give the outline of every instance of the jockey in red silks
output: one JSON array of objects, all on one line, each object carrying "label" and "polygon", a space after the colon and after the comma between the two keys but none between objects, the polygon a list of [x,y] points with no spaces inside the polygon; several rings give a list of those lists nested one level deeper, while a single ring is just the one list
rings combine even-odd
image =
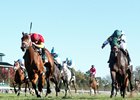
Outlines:
[{"label": "jockey in red silks", "polygon": [[44,39],[42,35],[37,33],[32,33],[30,34],[31,40],[32,41],[34,46],[38,48],[40,53],[42,54],[42,59],[45,64],[46,57],[45,52],[45,44],[43,43],[45,43]]},{"label": "jockey in red silks", "polygon": [[96,70],[96,69],[93,64],[90,69],[90,76],[94,78],[95,78]]}]

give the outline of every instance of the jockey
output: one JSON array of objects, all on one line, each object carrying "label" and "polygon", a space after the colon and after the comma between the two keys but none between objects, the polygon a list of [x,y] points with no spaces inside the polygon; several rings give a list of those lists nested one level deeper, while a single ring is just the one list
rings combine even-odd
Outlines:
[{"label": "jockey", "polygon": [[22,59],[18,59],[17,61],[19,62],[20,66],[23,70],[25,70],[24,61],[23,63]]},{"label": "jockey", "polygon": [[102,48],[102,49],[109,43],[110,43],[111,49],[110,55],[108,63],[110,63],[111,59],[113,55],[113,51],[112,53],[114,47],[117,46],[115,47],[120,48],[121,51],[126,55],[128,60],[128,65],[130,61],[130,59],[129,54],[126,48],[126,40],[125,33],[123,31],[119,30],[115,30],[113,34],[103,43]]},{"label": "jockey", "polygon": [[42,55],[42,59],[44,64],[46,61],[45,62],[46,58],[45,51],[45,46],[44,41],[45,43],[43,36],[40,34],[36,33],[32,33],[30,34],[31,40],[32,41],[34,46],[38,48],[40,54],[41,52]]},{"label": "jockey", "polygon": [[72,64],[72,60],[70,60],[67,58],[66,57],[66,62],[68,66],[71,66]]},{"label": "jockey", "polygon": [[90,76],[94,78],[95,78],[96,71],[96,67],[95,69],[94,65],[91,65],[90,72]]},{"label": "jockey", "polygon": [[17,61],[19,62],[21,68],[24,73],[26,78],[28,78],[27,70],[26,69],[24,65],[24,63],[22,59],[18,59]]},{"label": "jockey", "polygon": [[124,32],[122,31],[121,35],[119,39],[120,48],[122,52],[126,55],[128,60],[128,64],[130,65],[131,60],[129,54],[129,53],[127,49],[127,45],[126,36]]},{"label": "jockey", "polygon": [[60,70],[61,68],[60,69],[61,66],[61,60],[58,54],[55,52],[54,47],[52,47],[51,53],[54,59],[55,64],[57,65]]},{"label": "jockey", "polygon": [[71,71],[73,77],[74,76],[75,76],[73,65],[72,60],[68,58],[66,58],[66,61],[65,61],[69,70]]}]

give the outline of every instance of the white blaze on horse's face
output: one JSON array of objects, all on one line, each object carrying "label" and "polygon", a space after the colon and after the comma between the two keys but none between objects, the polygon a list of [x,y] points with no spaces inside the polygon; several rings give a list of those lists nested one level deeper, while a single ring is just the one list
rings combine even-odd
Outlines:
[{"label": "white blaze on horse's face", "polygon": [[16,61],[14,63],[14,67],[13,68],[15,71],[19,69],[20,67],[19,63]]}]

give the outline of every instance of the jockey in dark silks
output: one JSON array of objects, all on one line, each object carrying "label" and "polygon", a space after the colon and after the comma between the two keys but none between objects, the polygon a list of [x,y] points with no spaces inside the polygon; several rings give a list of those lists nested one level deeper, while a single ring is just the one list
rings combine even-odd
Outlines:
[{"label": "jockey in dark silks", "polygon": [[54,63],[56,64],[60,71],[62,69],[61,65],[61,61],[58,54],[54,52],[54,47],[52,47],[51,53],[54,59]]},{"label": "jockey in dark silks", "polygon": [[74,75],[75,77],[75,74],[73,70],[73,68],[71,68],[72,64],[72,60],[71,60],[67,58],[66,57],[66,62],[68,66],[68,68],[71,72],[73,77]]},{"label": "jockey in dark silks", "polygon": [[113,50],[115,46],[121,50],[124,54],[124,56],[125,54],[128,60],[128,63],[129,65],[131,60],[129,54],[125,46],[126,44],[126,40],[123,38],[125,34],[124,33],[123,31],[119,30],[115,30],[113,34],[103,43],[102,48],[102,49],[109,43],[111,47],[111,50],[109,59],[108,63],[112,63],[113,61],[115,64],[115,60],[114,57],[115,59],[114,55],[115,56],[113,52]]}]

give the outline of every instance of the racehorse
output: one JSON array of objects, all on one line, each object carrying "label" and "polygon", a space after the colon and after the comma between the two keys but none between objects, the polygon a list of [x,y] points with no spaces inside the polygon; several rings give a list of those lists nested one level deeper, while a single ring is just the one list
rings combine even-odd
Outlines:
[{"label": "racehorse", "polygon": [[126,57],[122,51],[122,50],[119,49],[115,46],[112,52],[113,52],[114,58],[113,56],[109,64],[111,77],[112,81],[112,88],[110,98],[111,96],[111,99],[114,94],[114,89],[118,87],[119,85],[120,89],[120,93],[123,98],[125,97],[127,84],[127,80],[128,78],[131,86],[131,91],[132,89],[131,76],[131,72],[129,71],[127,58]]},{"label": "racehorse", "polygon": [[[15,71],[15,76],[14,76],[14,83],[13,83],[13,86],[14,86],[14,91],[15,91],[15,93],[17,93],[17,96],[19,96],[20,95],[21,87],[22,84],[25,83],[25,96],[26,96],[27,86],[29,89],[30,94],[34,95],[32,93],[31,89],[30,89],[29,79],[25,75],[18,61],[14,61],[14,67],[13,67]],[[16,90],[16,87],[18,85],[18,91]],[[18,92],[18,93],[17,92]]]},{"label": "racehorse", "polygon": [[[46,79],[47,87],[47,91],[46,95],[51,92],[50,87],[50,80],[51,80],[55,83],[56,87],[55,86],[56,91],[56,95],[57,97],[59,90],[60,92],[59,88],[60,74],[57,69],[57,68],[54,63],[54,61],[49,51],[45,48],[45,53],[47,57],[48,62],[47,63],[43,63],[42,59],[40,55],[36,49],[37,48],[33,45],[30,37],[29,34],[22,32],[23,37],[21,39],[22,44],[21,47],[22,51],[25,51],[26,50],[24,57],[23,57],[25,62],[25,66],[27,70],[29,77],[30,81],[31,80],[33,88],[35,89],[35,94],[36,92],[37,97],[41,97],[41,96],[38,92],[42,92],[42,88],[43,88],[45,81],[45,77]],[[37,90],[36,87],[37,81],[38,79],[38,91]],[[46,67],[46,71],[44,67],[44,65]]]},{"label": "racehorse", "polygon": [[67,93],[68,89],[71,96],[71,88],[70,87],[71,83],[72,83],[75,90],[75,94],[77,92],[76,85],[76,78],[74,74],[74,72],[73,72],[69,69],[67,64],[65,60],[62,64],[62,71],[61,69],[62,78],[65,88],[65,96],[64,97],[68,96],[67,95]]},{"label": "racehorse", "polygon": [[98,89],[99,85],[99,83],[94,76],[93,78],[93,75],[90,75],[89,85],[90,87],[90,96],[92,93],[92,88],[94,90],[94,94],[99,93]]}]

